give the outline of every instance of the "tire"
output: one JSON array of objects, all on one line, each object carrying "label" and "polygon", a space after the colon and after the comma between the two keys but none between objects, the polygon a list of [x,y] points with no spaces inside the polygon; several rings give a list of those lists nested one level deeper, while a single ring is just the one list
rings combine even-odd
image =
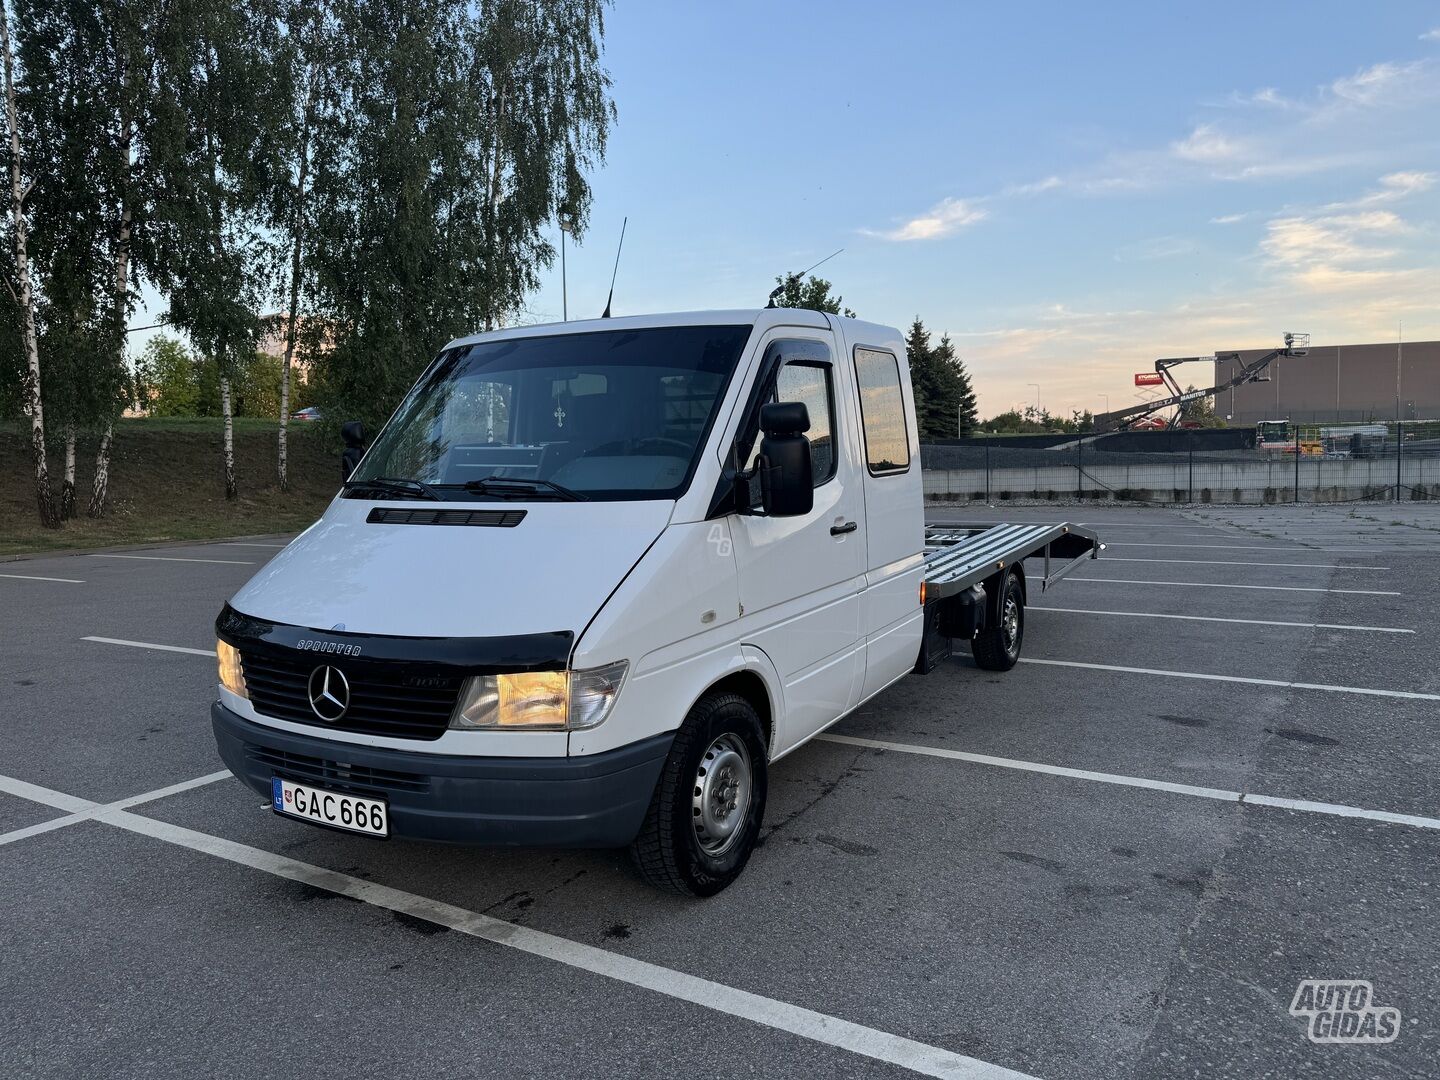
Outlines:
[{"label": "tire", "polygon": [[996,624],[979,632],[971,641],[972,654],[978,666],[984,670],[1007,671],[1017,664],[1023,643],[1025,614],[1023,589],[1019,580],[1012,572],[1006,570],[997,587],[1000,599],[997,605],[1000,614]]},{"label": "tire", "polygon": [[766,744],[760,717],[748,700],[732,692],[707,695],[693,707],[677,733],[640,830],[629,850],[640,877],[655,888],[697,897],[710,897],[724,889],[739,876],[753,851],[763,816],[767,787]]}]

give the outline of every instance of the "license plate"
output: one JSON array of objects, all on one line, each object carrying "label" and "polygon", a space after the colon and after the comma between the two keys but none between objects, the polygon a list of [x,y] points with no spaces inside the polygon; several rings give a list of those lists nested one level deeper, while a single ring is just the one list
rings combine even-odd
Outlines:
[{"label": "license plate", "polygon": [[277,777],[272,777],[272,808],[280,814],[344,830],[380,837],[388,837],[388,807],[385,801],[351,795],[343,795],[300,784]]}]

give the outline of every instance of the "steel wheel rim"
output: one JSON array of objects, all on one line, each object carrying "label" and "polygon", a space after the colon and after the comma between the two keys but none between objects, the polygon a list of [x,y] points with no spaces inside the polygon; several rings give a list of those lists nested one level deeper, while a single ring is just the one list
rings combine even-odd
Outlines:
[{"label": "steel wheel rim", "polygon": [[753,789],[753,774],[749,752],[743,740],[736,735],[727,733],[716,738],[703,754],[695,776],[692,792],[692,820],[697,842],[703,852],[713,857],[722,855],[738,841],[749,810]]},{"label": "steel wheel rim", "polygon": [[1004,607],[1002,623],[1004,641],[1007,652],[1013,652],[1018,642],[1019,634],[1019,605],[1013,597],[1007,597]]}]

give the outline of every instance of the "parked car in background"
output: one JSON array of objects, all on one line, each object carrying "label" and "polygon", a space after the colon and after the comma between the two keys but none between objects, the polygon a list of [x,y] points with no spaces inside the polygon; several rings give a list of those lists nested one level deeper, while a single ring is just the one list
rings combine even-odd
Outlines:
[{"label": "parked car in background", "polygon": [[292,413],[291,420],[300,422],[317,421],[321,419],[322,415],[318,407],[310,406]]}]

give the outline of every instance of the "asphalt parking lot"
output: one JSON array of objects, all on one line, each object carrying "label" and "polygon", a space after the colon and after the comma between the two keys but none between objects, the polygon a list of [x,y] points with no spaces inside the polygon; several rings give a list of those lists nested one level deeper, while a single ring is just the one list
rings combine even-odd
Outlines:
[{"label": "asphalt parking lot", "polygon": [[[590,1076],[1353,1077],[1436,1075],[1440,989],[1440,649],[1440,510],[1384,508],[932,508],[932,522],[1069,519],[1094,523],[1109,549],[1049,594],[1032,594],[1023,663],[1005,675],[979,671],[966,654],[892,689],[774,768],[763,844],[736,885],[709,902],[659,895],[636,881],[622,852],[463,850],[354,838],[279,819],[220,768],[207,716],[214,693],[213,621],[222,604],[283,542],[266,539],[0,562],[0,1076]],[[1399,1034],[1388,1044],[1316,1045],[1290,1006],[1303,979],[1369,980],[1375,1005],[1400,1010]]]}]

